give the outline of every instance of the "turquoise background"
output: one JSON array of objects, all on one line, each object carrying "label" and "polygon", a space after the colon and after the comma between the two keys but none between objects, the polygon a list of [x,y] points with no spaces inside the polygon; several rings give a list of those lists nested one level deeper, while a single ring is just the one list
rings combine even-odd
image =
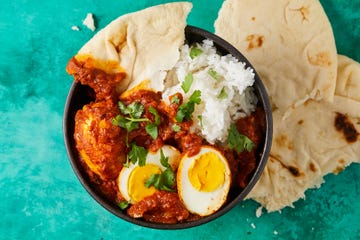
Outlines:
[{"label": "turquoise background", "polygon": [[[0,6],[0,191],[0,239],[177,239],[360,239],[360,164],[354,164],[336,176],[330,175],[325,177],[326,182],[320,189],[306,191],[306,199],[295,203],[295,209],[287,208],[280,213],[263,214],[259,219],[255,215],[258,204],[252,201],[241,202],[232,210],[222,217],[205,225],[185,230],[153,230],[130,224],[116,217],[97,204],[82,187],[72,170],[63,144],[62,125],[63,110],[66,97],[73,79],[65,73],[65,67],[68,61],[86,41],[95,34],[81,25],[88,11],[95,14],[97,27],[101,29],[113,19],[122,14],[165,2],[161,0],[106,0],[102,1],[90,0],[75,1],[71,0],[56,1],[24,0],[2,0]],[[334,30],[338,51],[360,62],[360,0],[323,0],[324,7],[328,15]],[[187,23],[213,31],[213,24],[222,1],[194,0],[194,7]],[[74,25],[80,26],[81,31],[77,32],[70,29]]]}]

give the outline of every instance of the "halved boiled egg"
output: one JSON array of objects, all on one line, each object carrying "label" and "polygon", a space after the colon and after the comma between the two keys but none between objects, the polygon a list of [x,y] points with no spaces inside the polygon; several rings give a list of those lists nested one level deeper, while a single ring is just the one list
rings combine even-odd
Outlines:
[{"label": "halved boiled egg", "polygon": [[220,151],[213,147],[209,146],[202,146],[198,154],[191,157],[185,155],[181,160],[178,168],[177,177],[177,185],[179,196],[185,206],[190,212],[203,216],[209,215],[217,211],[225,202],[230,188],[231,178],[231,172],[227,160]]},{"label": "halved boiled egg", "polygon": [[144,166],[139,166],[138,163],[134,164],[130,164],[129,167],[123,167],[119,174],[118,181],[118,186],[121,193],[124,198],[129,202],[133,204],[139,202],[145,197],[153,195],[157,191],[152,185],[149,189],[144,185],[146,180],[150,178],[152,174],[159,174],[166,169],[160,162],[161,154],[161,149],[165,157],[168,157],[168,162],[174,171],[177,169],[179,163],[180,157],[180,153],[177,149],[173,147],[168,145],[163,145],[156,153],[149,152],[146,157],[146,162]]}]

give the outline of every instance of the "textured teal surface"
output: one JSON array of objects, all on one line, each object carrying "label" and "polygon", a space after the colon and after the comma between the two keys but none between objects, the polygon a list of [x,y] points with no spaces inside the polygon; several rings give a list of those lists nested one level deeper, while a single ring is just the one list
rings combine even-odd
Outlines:
[{"label": "textured teal surface", "polygon": [[[259,219],[255,215],[258,204],[250,200],[240,203],[226,215],[212,222],[192,229],[167,231],[148,229],[130,224],[112,215],[97,204],[82,187],[71,169],[64,147],[62,133],[62,119],[64,103],[72,80],[65,72],[67,62],[85,42],[93,36],[92,32],[81,25],[82,20],[89,11],[95,14],[98,28],[102,28],[113,19],[122,14],[165,2],[164,0],[105,0],[101,1],[91,0],[74,1],[70,0],[55,1],[27,0],[2,0],[0,6],[0,192],[0,239],[131,239],[215,239],[360,239],[360,164],[354,164],[338,175],[330,175],[325,178],[326,182],[320,189],[306,191],[306,199],[295,203],[295,209],[287,208],[280,213],[263,214]],[[339,52],[360,61],[360,0],[323,0],[324,7],[332,23]],[[194,0],[194,8],[188,20],[189,24],[213,31],[213,22],[221,5],[222,0]],[[74,25],[80,26],[81,31],[77,32],[70,29]]]}]

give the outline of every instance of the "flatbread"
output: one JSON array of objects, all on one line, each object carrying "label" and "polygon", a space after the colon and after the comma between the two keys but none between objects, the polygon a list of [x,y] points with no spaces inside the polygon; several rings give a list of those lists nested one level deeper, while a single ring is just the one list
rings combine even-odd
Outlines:
[{"label": "flatbread", "polygon": [[[192,4],[187,2],[172,3],[159,5],[136,12],[124,15],[113,21],[100,31],[82,47],[75,57],[78,61],[83,62],[87,61],[93,63],[96,68],[100,68],[108,73],[126,72],[126,77],[119,87],[119,92],[132,88],[142,83],[142,88],[150,88],[159,91],[163,90],[163,81],[166,75],[166,71],[170,70],[175,64],[179,57],[179,49],[184,43],[185,36],[184,31],[187,16],[192,8]],[[89,57],[92,61],[88,61]]]},{"label": "flatbread", "polygon": [[357,101],[360,101],[360,64],[352,59],[342,55],[338,55],[338,74],[342,79],[343,77],[343,81],[337,82],[336,87],[336,94],[340,96],[347,97]]},{"label": "flatbread", "polygon": [[265,206],[269,212],[279,210],[287,206],[293,206],[294,201],[305,197],[304,193],[307,189],[320,186],[324,176],[330,173],[336,174],[353,162],[360,163],[360,100],[355,100],[359,92],[346,91],[342,86],[350,82],[355,86],[360,86],[360,77],[352,77],[360,75],[360,64],[344,56],[339,56],[340,62],[338,69],[338,73],[336,89],[341,89],[335,93],[333,103],[322,101],[309,100],[303,105],[294,110],[285,120],[277,109],[273,112],[274,128],[273,143],[269,160],[259,181],[247,197],[255,200]]},{"label": "flatbread", "polygon": [[261,203],[269,212],[280,210],[287,206],[291,206],[300,198],[304,198],[306,189],[320,186],[325,175],[331,173],[337,173],[353,162],[360,162],[360,64],[351,59],[337,54],[333,35],[330,24],[319,2],[314,0],[298,1],[285,0],[273,1],[239,0],[226,0],[219,12],[219,16],[215,23],[216,33],[231,43],[247,57],[260,75],[270,96],[273,108],[273,122],[274,126],[273,139],[269,160],[260,179],[247,197]]},{"label": "flatbread", "polygon": [[299,105],[310,99],[332,101],[334,95],[337,64],[337,55],[334,37],[330,23],[319,1],[315,0],[283,0],[271,1],[249,0],[226,0],[219,11],[219,15],[215,23],[215,33],[231,43],[247,57],[259,74],[265,85],[270,96],[273,108],[277,108],[284,112]]}]

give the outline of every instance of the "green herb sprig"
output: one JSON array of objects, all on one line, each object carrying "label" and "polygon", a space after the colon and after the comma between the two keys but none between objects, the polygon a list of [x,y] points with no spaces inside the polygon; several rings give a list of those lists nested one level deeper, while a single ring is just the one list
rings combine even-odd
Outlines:
[{"label": "green herb sprig", "polygon": [[190,89],[194,79],[192,74],[190,73],[188,73],[185,77],[184,81],[182,82],[181,87],[186,94]]},{"label": "green herb sprig", "polygon": [[239,133],[235,124],[233,123],[232,123],[228,131],[228,136],[227,140],[229,148],[231,149],[235,149],[235,151],[239,154],[245,150],[249,152],[252,150],[255,145],[251,140],[251,139],[244,135]]},{"label": "green herb sprig", "polygon": [[112,119],[112,123],[117,126],[121,127],[127,130],[128,133],[134,130],[139,128],[139,122],[149,122],[145,127],[146,132],[155,140],[158,136],[158,127],[160,124],[160,117],[157,111],[154,107],[150,106],[148,110],[151,114],[153,114],[155,119],[153,123],[150,123],[150,120],[147,118],[141,118],[144,111],[144,107],[141,103],[137,102],[132,103],[127,106],[119,100],[118,104],[121,114],[117,115],[116,117]]},{"label": "green herb sprig", "polygon": [[123,200],[124,201],[120,201],[118,204],[119,208],[122,210],[124,210],[129,207],[130,203],[129,201]]},{"label": "green herb sprig", "polygon": [[146,158],[148,151],[143,147],[139,146],[135,143],[132,143],[131,145],[131,149],[127,156],[126,162],[124,165],[125,167],[129,167],[129,164],[130,162],[134,164],[138,163],[139,166],[144,166],[146,162]]},{"label": "green herb sprig", "polygon": [[221,76],[217,71],[211,68],[212,69],[209,69],[207,73],[214,79],[217,81],[220,80]]},{"label": "green herb sprig", "polygon": [[219,99],[225,99],[229,96],[228,95],[226,91],[225,87],[222,87],[222,88],[219,93],[217,97]]},{"label": "green herb sprig", "polygon": [[132,103],[127,106],[119,100],[118,104],[120,111],[122,114],[117,115],[116,117],[112,119],[112,123],[117,126],[121,127],[127,130],[127,132],[130,132],[134,130],[139,128],[139,123],[142,122],[147,122],[150,120],[147,118],[141,118],[142,115],[144,111],[144,107],[141,103],[137,102]]},{"label": "green herb sprig", "polygon": [[170,165],[168,162],[168,157],[165,157],[165,156],[162,150],[160,150],[160,162],[166,169],[160,174],[152,174],[144,183],[145,187],[149,188],[152,186],[159,190],[170,191],[172,192],[176,190],[174,189],[173,189],[175,182],[175,174]]},{"label": "green herb sprig", "polygon": [[195,46],[190,49],[190,53],[189,54],[191,59],[193,59],[197,57],[203,53],[202,49],[199,48]]},{"label": "green herb sprig", "polygon": [[191,96],[189,97],[189,101],[180,105],[179,107],[175,118],[177,122],[182,122],[185,120],[190,120],[194,111],[195,107],[195,104],[200,104],[201,100],[201,91],[199,90],[195,90]]}]

